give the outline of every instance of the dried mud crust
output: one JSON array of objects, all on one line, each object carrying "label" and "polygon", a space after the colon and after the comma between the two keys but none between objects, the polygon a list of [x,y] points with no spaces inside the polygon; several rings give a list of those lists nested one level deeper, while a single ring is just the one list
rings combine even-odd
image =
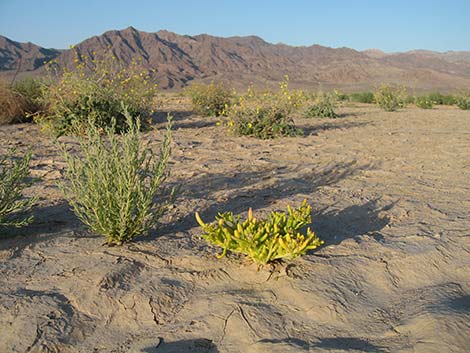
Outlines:
[{"label": "dried mud crust", "polygon": [[[296,120],[306,131],[306,136],[265,141],[227,135],[216,119],[194,116],[188,111],[176,111],[170,183],[182,184],[182,193],[160,228],[134,243],[119,247],[103,247],[101,238],[89,233],[74,217],[55,186],[63,165],[55,147],[34,125],[0,126],[1,148],[33,146],[32,174],[40,180],[26,192],[41,195],[32,226],[12,231],[0,240],[0,351],[11,352],[289,352],[464,352],[470,345],[470,113],[449,108],[430,110],[407,109],[388,114],[370,106],[343,108],[339,119]],[[201,241],[193,213],[197,210],[208,221],[219,211],[245,212],[250,206],[260,215],[300,202],[306,197],[315,208],[313,228],[326,243],[321,249],[291,263],[259,270],[234,254],[218,261],[213,255],[219,251]],[[163,135],[157,130],[144,134],[152,146],[157,146]],[[163,127],[164,114],[157,118],[157,128]]]}]

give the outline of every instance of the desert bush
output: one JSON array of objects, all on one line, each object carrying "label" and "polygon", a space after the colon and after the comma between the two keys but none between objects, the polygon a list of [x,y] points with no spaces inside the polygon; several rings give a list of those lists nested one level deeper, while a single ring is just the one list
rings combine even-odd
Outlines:
[{"label": "desert bush", "polygon": [[460,109],[465,110],[470,110],[470,91],[466,92],[462,92],[456,99],[456,104]]},{"label": "desert bush", "polygon": [[313,104],[307,108],[303,115],[307,118],[312,118],[316,117],[325,118],[335,118],[339,116],[335,113],[336,105],[336,98],[333,94],[327,93],[321,93],[317,95],[317,96]]},{"label": "desert bush", "polygon": [[289,112],[284,107],[277,105],[238,104],[231,107],[228,111],[228,125],[231,130],[240,135],[251,136],[263,139],[269,139],[284,136],[293,136],[302,135],[303,131],[295,126],[293,120],[288,116]]},{"label": "desert bush", "polygon": [[352,93],[349,95],[350,99],[350,101],[354,102],[371,104],[375,103],[374,96],[375,95],[371,92],[355,92],[357,93]]},{"label": "desert bush", "polygon": [[29,118],[31,116],[45,109],[43,102],[43,93],[47,88],[42,80],[38,78],[27,77],[19,81],[17,81],[13,84],[12,89],[16,92],[23,98],[25,106],[24,105],[25,116]]},{"label": "desert bush", "polygon": [[248,212],[248,218],[242,221],[240,216],[234,216],[232,212],[219,213],[214,223],[208,224],[204,223],[197,212],[196,215],[197,221],[204,231],[202,237],[210,243],[223,248],[222,253],[217,257],[221,258],[226,255],[227,251],[242,253],[248,256],[254,261],[260,264],[264,264],[277,259],[284,259],[291,260],[324,243],[308,228],[304,229],[311,221],[311,208],[305,200],[300,207],[293,209],[288,205],[288,213],[280,212],[272,212],[267,219],[254,219],[251,207]]},{"label": "desert bush", "polygon": [[456,104],[456,97],[452,95],[444,95],[438,92],[433,92],[428,95],[429,99],[434,103],[432,104],[441,105],[452,105]]},{"label": "desert bush", "polygon": [[0,226],[11,226],[20,227],[29,224],[33,218],[32,216],[27,216],[27,213],[36,201],[36,198],[26,198],[22,196],[22,190],[31,184],[27,180],[29,173],[29,165],[31,157],[31,152],[27,152],[23,157],[16,158],[14,155],[16,150],[12,150],[4,156],[0,158]]},{"label": "desert bush", "polygon": [[0,82],[0,125],[12,123],[17,122],[21,122],[25,116],[25,112],[26,102],[24,98],[14,90],[11,84],[1,81]]},{"label": "desert bush", "polygon": [[90,121],[85,136],[79,136],[79,155],[73,155],[62,145],[62,151],[67,163],[64,175],[67,182],[60,186],[78,218],[94,232],[104,236],[107,244],[119,245],[143,234],[156,224],[166,210],[172,200],[174,192],[161,187],[167,175],[166,170],[170,154],[171,132],[171,117],[168,117],[167,131],[158,155],[143,144],[140,132],[140,121],[129,114],[127,109],[123,108],[123,114],[126,118],[127,132],[120,135],[115,135],[114,118],[110,127],[104,127],[104,133]]},{"label": "desert bush", "polygon": [[[60,69],[55,61],[48,65],[49,77],[49,85],[43,93],[42,103],[47,107],[47,112],[36,117],[37,121],[53,131],[58,136],[76,132],[77,128],[84,127],[91,121],[98,127],[103,128],[110,126],[113,120],[117,132],[121,132],[128,127],[125,117],[121,108],[122,101],[127,107],[128,113],[135,118],[139,116],[143,123],[150,117],[154,110],[154,100],[157,90],[156,85],[150,84],[150,77],[148,72],[139,68],[138,63],[134,61],[127,67],[122,66],[112,54],[105,54],[104,59],[89,58],[82,56],[77,53],[76,66],[73,70]],[[74,131],[70,130],[73,125]]]},{"label": "desert bush", "polygon": [[220,116],[224,115],[227,108],[230,104],[232,94],[224,85],[212,82],[209,84],[195,84],[189,87],[187,91],[192,101],[193,109],[200,114],[207,116]]},{"label": "desert bush", "polygon": [[378,87],[374,95],[374,99],[377,105],[386,111],[394,111],[405,106],[406,92],[405,87],[394,85],[386,85],[384,84]]},{"label": "desert bush", "polygon": [[419,96],[415,98],[415,103],[417,107],[424,109],[432,109],[433,107],[433,103],[432,99],[428,96],[426,95],[422,95],[424,96]]},{"label": "desert bush", "polygon": [[288,88],[288,76],[280,84],[280,91],[275,93],[268,91],[258,95],[251,86],[245,95],[240,96],[238,102],[232,105],[227,108],[227,124],[230,130],[240,135],[252,136],[263,139],[269,139],[284,136],[295,136],[304,134],[302,129],[296,128],[290,115],[302,106],[305,97],[302,91],[290,91]]},{"label": "desert bush", "polygon": [[341,91],[334,91],[335,97],[335,99],[340,102],[348,101],[350,100],[350,96],[348,94],[340,92]]}]

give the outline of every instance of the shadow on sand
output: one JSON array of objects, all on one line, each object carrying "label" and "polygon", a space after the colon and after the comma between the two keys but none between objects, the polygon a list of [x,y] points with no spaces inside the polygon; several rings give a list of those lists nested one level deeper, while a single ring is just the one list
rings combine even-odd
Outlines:
[{"label": "shadow on sand", "polygon": [[[333,185],[364,170],[375,168],[371,165],[360,165],[355,162],[339,163],[325,168],[319,172],[303,173],[293,178],[283,177],[281,172],[277,174],[275,182],[258,188],[255,186],[259,181],[269,179],[272,175],[272,171],[238,173],[230,175],[218,174],[209,174],[191,180],[184,185],[184,199],[197,199],[214,200],[206,208],[197,210],[203,219],[210,221],[221,211],[231,211],[236,214],[247,211],[250,206],[255,210],[264,208],[278,200],[299,195],[305,196],[315,193],[320,187]],[[328,244],[336,244],[347,238],[359,236],[366,233],[377,232],[389,223],[388,219],[380,217],[379,213],[393,206],[378,207],[377,199],[362,205],[354,205],[339,211],[327,211],[323,210],[313,215],[314,231],[317,231]],[[197,225],[192,212],[181,218],[178,222],[163,226],[143,241],[154,239],[159,236],[180,232],[186,232]],[[222,190],[227,192],[227,197],[217,198],[216,194]]]},{"label": "shadow on sand", "polygon": [[182,340],[173,342],[165,342],[162,338],[159,343],[153,347],[144,348],[141,352],[152,353],[219,353],[219,351],[214,343],[208,339],[203,338],[199,339]]}]

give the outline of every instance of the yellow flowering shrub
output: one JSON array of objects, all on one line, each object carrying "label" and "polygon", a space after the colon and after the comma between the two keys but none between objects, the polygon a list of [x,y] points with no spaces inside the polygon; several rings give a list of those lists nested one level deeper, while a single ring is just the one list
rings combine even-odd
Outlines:
[{"label": "yellow flowering shrub", "polygon": [[377,88],[374,94],[374,100],[378,106],[387,111],[391,112],[396,110],[405,106],[407,96],[406,92],[406,88],[402,86],[381,84],[381,86]]},{"label": "yellow flowering shrub", "polygon": [[194,84],[187,89],[187,92],[191,98],[192,102],[193,108],[197,113],[207,116],[221,116],[225,115],[227,109],[231,102],[231,93],[225,86],[212,82],[209,84]]},{"label": "yellow flowering shrub", "polygon": [[120,63],[112,53],[106,52],[104,58],[98,59],[95,52],[90,58],[76,52],[75,67],[72,71],[59,66],[56,60],[48,64],[49,77],[50,83],[42,96],[47,107],[45,112],[35,117],[37,121],[52,129],[58,135],[73,133],[72,129],[92,120],[97,127],[103,128],[111,125],[112,118],[115,118],[115,127],[118,132],[127,128],[126,119],[122,111],[122,104],[128,107],[129,114],[135,118],[139,116],[144,122],[154,111],[154,98],[157,92],[157,85],[150,82],[150,73],[140,67],[139,62],[133,61],[127,68]]},{"label": "yellow flowering shrub", "polygon": [[316,95],[313,103],[305,110],[304,115],[307,118],[312,118],[316,117],[325,118],[334,118],[339,117],[335,111],[337,104],[337,95],[333,93],[325,93],[321,92]]},{"label": "yellow flowering shrub", "polygon": [[227,108],[227,124],[230,130],[240,135],[252,136],[263,139],[268,139],[283,136],[293,136],[302,135],[303,131],[295,126],[291,114],[296,110],[301,107],[305,99],[305,96],[302,91],[289,91],[288,86],[288,77],[286,76],[284,81],[280,83],[280,91],[276,93],[266,92],[259,94],[251,87],[249,87],[247,93],[239,97],[238,102]]}]

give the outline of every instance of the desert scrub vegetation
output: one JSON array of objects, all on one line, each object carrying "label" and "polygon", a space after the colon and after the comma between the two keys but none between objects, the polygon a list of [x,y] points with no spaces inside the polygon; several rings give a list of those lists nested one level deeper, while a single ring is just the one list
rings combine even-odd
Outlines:
[{"label": "desert scrub vegetation", "polygon": [[24,113],[26,119],[30,120],[30,117],[44,110],[44,106],[42,97],[44,92],[47,88],[46,83],[40,78],[27,77],[15,82],[12,85],[13,90],[19,95],[20,95],[24,103]]},{"label": "desert scrub vegetation", "polygon": [[91,120],[99,128],[110,127],[112,120],[115,128],[118,132],[125,130],[128,126],[126,119],[121,108],[121,102],[127,106],[127,112],[134,118],[139,117],[144,124],[153,114],[155,106],[154,99],[157,92],[157,85],[151,83],[149,72],[139,69],[138,63],[134,61],[126,68],[120,63],[112,53],[106,53],[103,59],[83,56],[76,52],[77,57],[75,61],[76,67],[72,70],[59,67],[57,61],[50,62],[47,66],[49,74],[49,86],[44,90],[42,103],[47,107],[45,112],[37,116],[36,120],[57,136],[78,132],[77,128],[85,127]]},{"label": "desert scrub vegetation", "polygon": [[169,190],[161,186],[167,176],[167,166],[171,150],[171,116],[168,117],[167,131],[162,141],[159,154],[155,153],[144,144],[140,132],[140,121],[136,119],[123,106],[123,115],[126,119],[127,128],[120,135],[116,134],[113,118],[110,126],[104,128],[104,134],[92,121],[88,124],[86,132],[83,136],[78,136],[79,146],[78,155],[67,151],[66,145],[61,145],[67,166],[64,172],[65,182],[60,185],[65,196],[78,218],[94,232],[105,237],[108,245],[119,245],[145,233],[156,224],[173,200],[174,190]]},{"label": "desert scrub vegetation", "polygon": [[280,84],[280,91],[275,93],[271,92],[257,93],[250,87],[245,95],[240,96],[237,102],[227,108],[227,116],[226,123],[231,131],[239,135],[250,136],[262,139],[268,139],[285,136],[294,136],[303,135],[303,130],[295,127],[291,114],[300,108],[305,100],[305,94],[301,91],[290,91],[288,88],[288,76]]},{"label": "desert scrub vegetation", "polygon": [[395,111],[405,106],[405,101],[407,97],[406,88],[402,86],[381,84],[381,86],[377,88],[374,94],[374,100],[378,106],[386,111],[390,112]]},{"label": "desert scrub vegetation", "polygon": [[226,255],[227,251],[236,252],[244,254],[258,264],[264,264],[279,259],[291,260],[306,253],[309,250],[314,249],[324,243],[308,228],[304,229],[311,221],[311,207],[305,200],[300,207],[294,209],[288,206],[288,212],[272,212],[267,219],[256,219],[253,215],[252,208],[248,212],[248,219],[242,220],[240,216],[234,216],[232,212],[219,213],[214,223],[206,224],[196,211],[196,219],[204,232],[201,236],[210,243],[223,248],[223,252],[217,257],[221,258]]},{"label": "desert scrub vegetation", "polygon": [[29,165],[31,158],[30,150],[21,157],[15,156],[16,150],[11,150],[0,158],[0,226],[11,226],[20,227],[29,224],[34,217],[26,215],[35,202],[37,198],[29,198],[23,197],[22,192],[24,188],[30,185],[28,181],[29,171]]},{"label": "desert scrub vegetation", "polygon": [[232,92],[223,85],[212,82],[209,84],[194,84],[187,89],[187,93],[191,99],[193,108],[199,114],[206,116],[221,116],[225,114],[227,108],[231,102]]},{"label": "desert scrub vegetation", "polygon": [[326,93],[320,92],[315,98],[313,104],[306,109],[304,113],[304,117],[309,118],[313,118],[317,117],[322,118],[334,118],[339,117],[335,111],[337,104],[337,99],[335,95],[331,93]]},{"label": "desert scrub vegetation", "polygon": [[456,97],[453,95],[445,95],[438,92],[435,92],[428,94],[429,99],[436,105],[455,105],[456,103]]},{"label": "desert scrub vegetation", "polygon": [[463,92],[459,95],[457,96],[456,100],[456,104],[460,109],[465,110],[470,110],[470,91],[466,91],[468,92]]},{"label": "desert scrub vegetation", "polygon": [[424,96],[419,96],[415,98],[415,103],[417,107],[424,109],[432,109],[434,104],[432,99],[431,99],[429,95],[422,95]]},{"label": "desert scrub vegetation", "polygon": [[15,83],[8,83],[0,80],[0,125],[4,124],[24,122],[29,119],[29,116],[36,113],[43,108],[39,101],[40,95],[41,93],[40,82],[35,79],[29,78]]},{"label": "desert scrub vegetation", "polygon": [[21,98],[12,88],[10,84],[2,81],[0,81],[0,125],[12,123],[17,119],[22,117],[23,113],[23,103]]},{"label": "desert scrub vegetation", "polygon": [[349,95],[349,99],[351,102],[364,103],[371,104],[375,103],[374,97],[374,93],[372,92],[355,92],[357,93],[352,93]]}]

